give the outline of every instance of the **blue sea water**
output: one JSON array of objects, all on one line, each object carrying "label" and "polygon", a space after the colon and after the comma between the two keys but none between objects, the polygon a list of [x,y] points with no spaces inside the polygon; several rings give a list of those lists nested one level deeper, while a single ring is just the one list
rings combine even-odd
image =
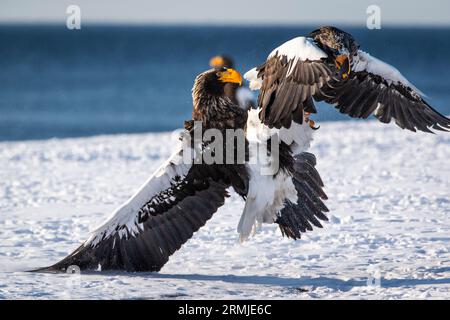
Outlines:
[{"label": "blue sea water", "polygon": [[[0,29],[0,140],[42,139],[56,137],[87,136],[101,134],[163,131],[178,128],[191,114],[191,88],[195,76],[208,68],[209,57],[217,54],[225,53],[234,57],[237,69],[243,72],[262,62],[270,51],[279,44],[295,36],[306,34],[316,27],[264,27],[162,26],[129,27],[123,26],[85,26],[80,30],[69,30],[62,26],[27,25],[23,26],[2,25]],[[369,30],[361,28],[345,28],[357,38],[363,49],[396,66],[413,83],[428,95],[430,104],[446,115],[450,113],[450,29],[412,28]],[[317,121],[348,120],[328,105],[319,104],[319,114],[314,117]]]}]

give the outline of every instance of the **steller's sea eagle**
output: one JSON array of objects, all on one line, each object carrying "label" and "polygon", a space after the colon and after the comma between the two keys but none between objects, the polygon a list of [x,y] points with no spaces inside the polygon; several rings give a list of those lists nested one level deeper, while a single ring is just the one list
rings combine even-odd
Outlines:
[{"label": "steller's sea eagle", "polygon": [[[295,124],[288,130],[279,130],[279,140],[274,140],[274,130],[259,122],[257,110],[248,111],[237,104],[225,94],[228,86],[240,85],[242,81],[241,73],[229,68],[222,67],[211,69],[197,76],[192,90],[193,102],[192,119],[185,122],[185,130],[181,136],[180,147],[148,180],[137,193],[115,211],[83,244],[67,257],[52,266],[35,270],[42,272],[63,272],[73,265],[83,270],[158,271],[168,261],[169,257],[198,231],[226,201],[230,187],[245,200],[245,207],[238,226],[241,241],[246,240],[260,223],[277,223],[284,235],[297,239],[307,230],[312,230],[312,226],[322,227],[319,220],[328,220],[324,213],[329,211],[322,200],[326,199],[321,178],[315,168],[316,160],[314,155],[303,151],[308,147],[313,129],[305,121],[303,125]],[[243,143],[236,143],[231,150],[232,163],[209,163],[197,159],[206,155],[214,141],[202,139],[199,147],[194,137],[199,126],[202,133],[210,129],[216,130],[227,136],[227,130],[241,130]],[[239,161],[238,147],[243,146],[243,158]],[[226,158],[229,151],[225,143],[222,148]],[[276,144],[279,148],[258,148],[258,144],[265,147]],[[262,164],[275,170],[263,172]],[[293,140],[293,134],[299,137]]]},{"label": "steller's sea eagle", "polygon": [[326,102],[334,105],[340,112],[356,118],[366,118],[373,114],[380,122],[389,123],[393,118],[397,125],[404,129],[431,132],[430,128],[443,131],[450,131],[450,120],[435,110],[422,98],[423,94],[413,85],[394,67],[359,49],[359,45],[350,34],[332,26],[326,26],[313,31],[306,37],[298,37],[290,40],[273,50],[263,64],[247,72],[244,76],[250,83],[250,89],[259,90],[258,105],[261,110],[259,115],[264,124],[274,128],[289,127],[293,120],[302,124],[304,113],[316,113],[313,100]]},{"label": "steller's sea eagle", "polygon": [[[322,226],[320,220],[327,220],[325,214],[328,210],[323,201],[327,199],[321,178],[315,167],[315,156],[305,151],[309,147],[315,127],[309,115],[316,112],[313,100],[334,104],[340,111],[353,117],[366,118],[373,113],[381,122],[390,122],[393,118],[398,126],[414,131],[450,130],[450,120],[440,114],[424,101],[423,94],[408,81],[398,70],[360,50],[358,45],[351,35],[334,27],[323,27],[312,32],[306,37],[295,38],[274,49],[263,64],[247,72],[245,76],[252,89],[260,90],[257,110],[245,110],[226,94],[230,86],[242,85],[242,76],[234,69],[223,67],[214,68],[198,75],[193,86],[193,108],[192,119],[186,122],[179,149],[149,179],[134,196],[125,203],[76,250],[55,265],[37,270],[51,272],[64,271],[73,264],[83,269],[142,271],[159,271],[168,260],[225,202],[230,187],[246,201],[237,229],[241,240],[247,239],[260,223],[277,223],[283,235],[298,240],[302,233]],[[196,140],[195,135],[199,128],[202,134],[212,129],[226,136],[227,130],[242,131],[243,135],[232,136],[233,140],[244,140],[229,147],[227,143],[216,149],[216,138]],[[231,162],[207,162],[204,156],[222,152]]]}]

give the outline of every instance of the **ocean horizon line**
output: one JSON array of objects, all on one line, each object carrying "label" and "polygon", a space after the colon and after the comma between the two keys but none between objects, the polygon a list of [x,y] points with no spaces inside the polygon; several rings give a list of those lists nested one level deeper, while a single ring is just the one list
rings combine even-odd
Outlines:
[{"label": "ocean horizon line", "polygon": [[[301,27],[299,28],[314,27],[329,25],[345,28],[364,29],[377,32],[386,29],[450,29],[450,24],[440,23],[433,24],[425,23],[406,24],[404,23],[383,23],[381,29],[368,29],[365,23],[332,22],[328,23],[323,22],[311,23],[307,22],[291,23],[224,23],[202,22],[103,22],[99,21],[93,22],[82,22],[82,27],[90,27],[123,28],[142,28],[175,27],[173,28],[185,27],[202,28],[202,27],[225,28],[256,28],[260,29],[279,28],[281,29],[286,28]],[[0,27],[26,27],[30,26],[45,27],[66,27],[66,20],[60,21],[0,21]]]}]

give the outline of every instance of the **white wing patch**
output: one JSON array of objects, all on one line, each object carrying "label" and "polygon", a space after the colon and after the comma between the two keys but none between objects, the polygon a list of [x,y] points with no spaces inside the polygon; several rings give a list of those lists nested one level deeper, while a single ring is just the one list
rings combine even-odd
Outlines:
[{"label": "white wing patch", "polygon": [[[323,58],[327,58],[327,54],[317,46],[311,38],[301,37],[297,37],[284,43],[280,46],[276,48],[269,54],[268,59],[276,56],[280,57],[285,56],[288,61],[294,60],[287,73],[287,77],[290,75],[297,61],[317,61]],[[263,80],[257,76],[259,75],[255,67],[244,74],[244,78],[250,82],[249,87],[252,90],[259,90],[262,86]]]},{"label": "white wing patch", "polygon": [[405,78],[396,68],[391,65],[380,60],[361,50],[358,50],[358,54],[353,60],[352,70],[356,72],[365,71],[369,72],[376,75],[383,77],[389,84],[393,83],[401,84],[412,89],[419,95],[425,96],[425,94],[423,93]]},{"label": "white wing patch", "polygon": [[288,61],[294,60],[290,67],[286,75],[289,76],[297,62],[299,61],[317,61],[323,58],[327,58],[327,54],[317,46],[315,44],[312,39],[304,37],[297,37],[286,42],[280,46],[276,48],[269,54],[268,59],[277,56],[286,56]]},{"label": "white wing patch", "polygon": [[188,172],[192,165],[183,162],[183,156],[181,151],[177,151],[152,175],[130,199],[114,211],[104,224],[96,229],[84,245],[89,245],[94,246],[104,239],[117,232],[121,238],[127,235],[128,232],[134,235],[138,234],[143,227],[138,222],[138,212],[147,202],[150,199],[162,191],[170,187],[175,177],[183,178]]},{"label": "white wing patch", "polygon": [[288,60],[294,59],[304,61],[308,60],[312,61],[316,61],[327,57],[326,53],[319,48],[319,47],[315,45],[312,39],[304,37],[298,37],[288,41],[284,43],[280,46],[276,48],[269,54],[268,58],[278,55],[279,56],[283,55],[287,57]]}]

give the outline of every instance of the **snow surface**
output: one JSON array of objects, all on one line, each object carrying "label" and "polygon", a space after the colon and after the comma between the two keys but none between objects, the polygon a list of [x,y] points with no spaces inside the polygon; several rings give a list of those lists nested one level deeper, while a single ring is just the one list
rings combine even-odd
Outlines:
[{"label": "snow surface", "polygon": [[157,167],[169,157],[177,135],[171,133],[106,136],[87,138],[0,143],[0,299],[23,298],[55,299],[64,298],[136,299],[169,298],[222,299],[226,298],[311,299],[324,298],[341,299],[450,298],[450,134],[441,133],[436,135],[406,132],[393,125],[384,125],[374,122],[322,122],[311,148],[318,158],[318,168],[326,185],[330,221],[321,229],[308,233],[299,241],[282,238],[276,225],[265,225],[258,234],[243,244],[239,244],[236,229],[244,204],[235,194],[193,238],[174,255],[160,273],[96,273],[76,275],[63,275],[27,273],[22,271],[55,263],[78,246],[119,205],[129,198]]}]

